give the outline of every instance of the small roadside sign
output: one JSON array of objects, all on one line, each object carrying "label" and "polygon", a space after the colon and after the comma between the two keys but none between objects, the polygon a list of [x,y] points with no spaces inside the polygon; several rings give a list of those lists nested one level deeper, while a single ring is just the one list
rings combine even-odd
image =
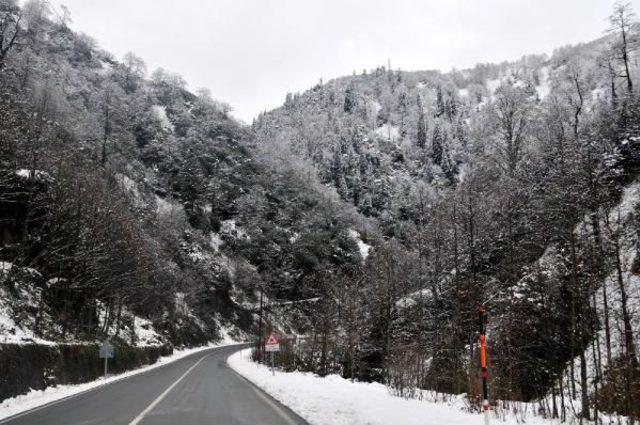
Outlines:
[{"label": "small roadside sign", "polygon": [[105,379],[108,375],[108,359],[114,358],[114,348],[112,344],[108,341],[104,341],[102,345],[100,346],[99,351],[99,357],[104,359],[104,373]]},{"label": "small roadside sign", "polygon": [[276,352],[280,351],[280,349],[279,342],[274,333],[271,333],[268,338],[265,344],[265,351],[268,352]]},{"label": "small roadside sign", "polygon": [[265,344],[265,351],[270,352],[271,360],[271,364],[272,374],[275,375],[274,360],[274,352],[278,352],[280,349],[279,342],[275,334],[275,333],[271,332]]},{"label": "small roadside sign", "polygon": [[109,358],[113,358],[114,356],[114,348],[112,344],[111,345],[108,341],[104,341],[100,348],[100,358],[108,359]]}]

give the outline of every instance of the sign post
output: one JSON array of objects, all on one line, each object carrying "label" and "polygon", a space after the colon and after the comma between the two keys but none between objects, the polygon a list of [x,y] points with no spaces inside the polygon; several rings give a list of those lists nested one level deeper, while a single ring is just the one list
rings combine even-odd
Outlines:
[{"label": "sign post", "polygon": [[106,341],[101,345],[99,355],[100,353],[100,358],[104,358],[104,377],[107,378],[108,374],[108,359],[114,357],[114,348],[112,344],[108,341]]},{"label": "sign post", "polygon": [[488,387],[488,380],[487,357],[486,350],[487,346],[486,341],[486,329],[487,325],[486,310],[483,306],[479,306],[477,310],[479,317],[479,348],[480,364],[482,376],[482,393],[483,398],[482,405],[485,425],[489,425],[489,410]]},{"label": "sign post", "polygon": [[271,363],[272,375],[275,375],[274,364],[274,352],[278,352],[280,349],[279,342],[275,334],[276,333],[271,332],[266,342],[265,347],[265,351],[270,353],[271,359]]}]

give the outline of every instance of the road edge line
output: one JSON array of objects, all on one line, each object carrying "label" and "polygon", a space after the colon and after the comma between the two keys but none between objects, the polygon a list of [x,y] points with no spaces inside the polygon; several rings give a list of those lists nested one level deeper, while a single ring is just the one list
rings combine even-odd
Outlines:
[{"label": "road edge line", "polygon": [[[252,381],[239,373],[227,363],[226,367],[244,381],[248,383],[254,391],[273,409],[291,425],[297,425],[308,424],[308,421],[307,421],[292,409],[279,401],[265,391]],[[283,407],[290,411],[299,419],[297,420],[292,419],[290,414],[285,411]]]}]

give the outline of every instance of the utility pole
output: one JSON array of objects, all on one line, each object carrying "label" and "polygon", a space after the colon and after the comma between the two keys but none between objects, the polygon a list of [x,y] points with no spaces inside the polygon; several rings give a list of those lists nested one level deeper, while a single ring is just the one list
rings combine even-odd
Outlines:
[{"label": "utility pole", "polygon": [[486,329],[487,325],[486,310],[483,306],[479,306],[477,310],[479,317],[479,349],[480,363],[482,378],[482,393],[483,398],[482,405],[485,425],[489,425],[489,409],[488,386],[487,356],[486,351],[487,346],[486,341]]}]

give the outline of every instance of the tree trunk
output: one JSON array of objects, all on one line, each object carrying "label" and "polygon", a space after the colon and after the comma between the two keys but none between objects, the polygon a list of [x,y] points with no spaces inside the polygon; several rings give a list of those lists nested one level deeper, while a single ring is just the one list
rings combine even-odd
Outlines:
[{"label": "tree trunk", "polygon": [[587,369],[587,363],[585,355],[583,350],[581,350],[580,357],[580,361],[581,393],[582,417],[588,420],[591,418],[590,411],[588,392]]}]

